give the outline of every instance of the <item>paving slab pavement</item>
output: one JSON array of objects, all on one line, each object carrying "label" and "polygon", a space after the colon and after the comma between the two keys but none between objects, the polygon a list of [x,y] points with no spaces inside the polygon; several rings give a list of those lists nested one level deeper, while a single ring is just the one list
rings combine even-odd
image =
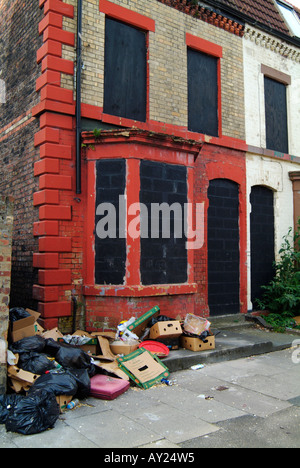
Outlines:
[{"label": "paving slab pavement", "polygon": [[[177,351],[174,357],[163,360],[171,369],[170,378],[176,380],[171,387],[161,383],[147,390],[132,385],[128,391],[111,402],[90,398],[81,401],[77,407],[62,414],[53,429],[31,436],[7,433],[4,425],[0,425],[0,448],[102,448],[103,457],[111,455],[110,449],[114,449],[114,454],[138,452],[141,462],[145,463],[141,454],[158,453],[163,450],[177,454],[185,450],[197,456],[196,448],[213,447],[300,447],[300,336],[262,332],[250,326],[236,330],[224,328],[216,339],[216,350],[191,354]],[[191,365],[199,362],[205,364],[202,369],[192,370]],[[178,357],[178,353],[184,356],[184,365]]]},{"label": "paving slab pavement", "polygon": [[291,347],[298,339],[300,344],[300,332],[295,334],[287,333],[276,333],[266,329],[258,328],[251,323],[247,323],[241,319],[237,324],[231,316],[219,322],[216,318],[212,325],[212,330],[215,335],[216,346],[214,350],[204,351],[199,353],[180,348],[175,352],[171,352],[164,362],[171,372],[186,369],[193,365],[200,363],[210,363],[227,361],[249,356],[262,354],[284,349]]}]

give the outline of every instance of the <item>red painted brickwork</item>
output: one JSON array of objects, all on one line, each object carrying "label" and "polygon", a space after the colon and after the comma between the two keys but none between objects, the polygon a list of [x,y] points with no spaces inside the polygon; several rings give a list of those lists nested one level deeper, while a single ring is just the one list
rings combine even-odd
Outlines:
[{"label": "red painted brickwork", "polygon": [[[214,179],[223,178],[231,180],[239,184],[240,202],[240,300],[241,304],[240,312],[244,314],[247,310],[246,290],[247,282],[246,259],[246,178],[245,155],[244,151],[222,147],[216,145],[204,144],[196,159],[194,169],[190,169],[189,183],[191,187],[188,194],[194,203],[204,203],[205,209],[205,222],[203,228],[205,234],[204,244],[200,249],[192,251],[189,261],[193,275],[190,276],[190,280],[196,283],[196,291],[191,289],[184,291],[182,286],[175,285],[167,294],[160,294],[159,290],[152,287],[136,289],[127,284],[127,288],[111,289],[104,287],[85,287],[86,298],[87,328],[93,330],[98,327],[113,328],[119,320],[136,316],[155,305],[159,305],[163,314],[173,318],[184,316],[187,311],[202,316],[209,316],[208,295],[207,234],[207,212],[209,204],[207,193],[210,181]],[[111,155],[122,154],[124,158],[128,154],[141,154],[142,150],[136,146],[130,146],[129,131],[127,137],[127,144],[120,144],[117,150],[112,136],[107,134],[111,147]],[[175,157],[176,152],[162,151],[162,140],[159,148],[155,146],[155,140],[152,135],[151,158],[156,160],[156,153],[158,159],[165,162],[170,162],[170,157]],[[97,146],[96,141],[92,151],[87,151],[87,158],[88,164],[92,164],[92,159],[99,158],[108,153],[109,146],[105,149],[105,140],[106,136],[102,134],[101,145]],[[93,280],[93,271],[89,268],[86,284],[91,284]],[[130,263],[134,263],[139,272],[138,256],[132,257]],[[90,257],[88,255],[88,265],[92,265],[94,253],[93,248]],[[133,191],[127,185],[127,196],[129,201]],[[88,224],[92,225],[94,213],[92,213]],[[87,185],[93,187],[92,178]],[[88,133],[84,141],[88,143],[89,139]],[[164,285],[161,289],[167,291],[168,287]],[[142,139],[143,132],[140,133],[138,138]],[[89,173],[93,174],[95,170],[91,169]],[[123,295],[125,297],[110,297]],[[147,157],[146,150],[143,155]],[[92,237],[92,231],[88,237]]]},{"label": "red painted brickwork", "polygon": [[[209,312],[207,304],[207,263],[206,244],[201,250],[189,255],[191,289],[173,288],[170,294],[151,290],[139,292],[136,288],[132,296],[114,297],[112,292],[103,297],[100,291],[87,292],[87,288],[94,285],[85,281],[93,276],[90,271],[94,260],[88,247],[87,230],[94,230],[94,211],[87,212],[88,199],[95,196],[93,186],[88,184],[88,163],[83,160],[82,169],[82,195],[75,195],[75,105],[72,92],[61,87],[61,74],[74,75],[74,62],[62,58],[62,46],[74,49],[75,33],[63,30],[63,17],[74,18],[74,8],[60,0],[41,0],[37,2],[22,2],[15,0],[14,4],[18,10],[18,21],[22,21],[21,8],[25,8],[34,15],[36,28],[31,32],[30,50],[35,64],[35,73],[30,73],[30,84],[24,92],[30,90],[25,123],[20,119],[19,133],[0,133],[0,141],[4,138],[4,157],[0,164],[0,169],[11,176],[0,182],[0,188],[4,187],[17,195],[17,220],[15,224],[15,262],[14,271],[15,285],[14,304],[39,309],[45,329],[66,323],[72,314],[72,298],[76,297],[79,303],[85,302],[86,328],[91,331],[101,328],[113,328],[122,320],[141,314],[155,305],[159,305],[162,314],[175,318],[179,315],[188,312],[207,316]],[[246,237],[245,218],[245,168],[243,142],[224,138],[212,138],[209,145],[205,145],[196,161],[195,169],[189,168],[189,180],[196,183],[189,186],[189,196],[194,198],[194,202],[205,202],[208,207],[207,192],[209,180],[218,177],[226,177],[236,181],[240,186],[241,226],[241,311],[246,311],[245,288],[246,283],[245,260]],[[187,129],[152,121],[142,125],[143,129],[200,141],[203,135],[189,133]],[[108,119],[113,123],[131,126],[137,124],[131,121],[103,115],[102,109],[83,105],[84,117],[90,117]],[[17,111],[18,101],[15,95],[12,109],[7,105],[9,117],[3,124],[3,128],[22,116]],[[165,156],[161,156],[161,145],[159,141],[153,141],[151,150],[154,160],[164,160]],[[137,250],[132,250],[130,260],[136,262],[139,257]],[[126,18],[135,22],[137,17],[127,9]],[[113,144],[109,149],[109,154],[113,155],[116,148]],[[10,53],[17,54],[14,40]],[[23,281],[24,292],[20,290],[21,277]],[[17,148],[13,159],[11,148]],[[24,74],[18,82],[26,82]],[[130,164],[132,171],[135,165],[133,159]],[[13,29],[16,34],[15,23]]]},{"label": "red painted brickwork", "polygon": [[74,18],[74,8],[60,0],[40,0],[39,5],[45,16],[39,23],[39,33],[42,38],[43,44],[37,52],[36,60],[41,65],[41,74],[36,83],[36,89],[39,93],[40,102],[33,110],[33,115],[39,117],[40,129],[34,136],[35,145],[38,149],[40,158],[34,167],[39,189],[34,196],[34,204],[39,207],[39,221],[34,224],[34,232],[38,240],[38,251],[33,260],[38,272],[37,281],[33,288],[33,296],[38,302],[38,308],[46,328],[50,328],[58,325],[59,318],[71,316],[72,311],[71,294],[78,296],[81,295],[83,247],[83,205],[78,197],[75,197],[74,185],[75,173],[74,167],[75,151],[74,146],[75,140],[74,123],[75,107],[72,91],[61,87],[61,73],[74,74],[74,62],[62,58],[62,45],[74,47],[75,41],[74,33],[63,30],[63,16]]},{"label": "red painted brickwork", "polygon": [[[162,3],[185,13],[200,20],[208,23],[225,30],[232,34],[243,37],[244,33],[244,26],[232,20],[226,16],[221,15],[216,13],[212,8],[207,8],[203,6],[184,0],[157,0]],[[230,4],[231,7],[231,1]]]},{"label": "red painted brickwork", "polygon": [[200,157],[196,160],[195,175],[195,202],[200,203],[205,202],[205,243],[204,248],[195,251],[195,261],[194,265],[195,279],[198,285],[198,292],[195,307],[195,313],[202,315],[209,315],[209,311],[207,302],[208,288],[207,261],[207,211],[209,204],[207,193],[210,181],[214,179],[224,178],[235,182],[239,184],[240,198],[240,281],[240,289],[241,313],[247,313],[247,281],[246,258],[246,251],[247,247],[246,240],[247,233],[246,220],[246,175],[245,152],[208,145],[204,145]]},{"label": "red painted brickwork", "polygon": [[127,320],[132,317],[138,317],[155,306],[159,305],[161,314],[165,315],[172,318],[180,317],[184,317],[186,313],[194,313],[194,300],[193,296],[176,295],[174,296],[161,296],[134,298],[122,298],[102,297],[86,298],[86,307],[88,311],[86,326],[88,331],[94,331],[98,329],[112,329],[116,327],[121,320]]}]

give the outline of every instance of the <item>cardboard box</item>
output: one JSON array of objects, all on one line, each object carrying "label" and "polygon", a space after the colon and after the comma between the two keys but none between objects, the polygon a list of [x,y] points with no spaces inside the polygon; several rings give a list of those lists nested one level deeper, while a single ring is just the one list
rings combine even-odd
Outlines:
[{"label": "cardboard box", "polygon": [[55,397],[60,409],[60,413],[67,409],[67,405],[72,401],[73,397],[74,396],[60,395]]},{"label": "cardboard box", "polygon": [[148,323],[151,319],[160,315],[160,309],[157,305],[145,313],[131,324],[132,325],[128,326],[128,330],[134,333],[139,337],[141,337],[147,327]]},{"label": "cardboard box", "polygon": [[160,321],[162,322],[157,322],[150,330],[150,339],[154,339],[169,338],[175,338],[181,336],[183,332],[181,326],[180,321]]},{"label": "cardboard box", "polygon": [[141,348],[126,356],[118,358],[116,359],[120,367],[139,387],[147,389],[169,376],[169,370],[160,360],[157,356],[142,348]]},{"label": "cardboard box", "polygon": [[139,342],[134,343],[130,342],[129,343],[119,340],[120,341],[115,341],[111,343],[110,344],[110,348],[112,352],[116,355],[127,355],[138,349],[139,345]]},{"label": "cardboard box", "polygon": [[[89,338],[89,342],[88,340],[85,344],[79,345],[74,345],[77,347],[81,349],[85,352],[90,355],[97,355],[98,353],[98,340],[97,338],[90,335],[86,332],[81,330],[77,330],[72,336],[76,337],[76,336]],[[57,341],[60,342],[64,342],[64,338],[58,337]]]},{"label": "cardboard box", "polygon": [[30,314],[30,316],[10,323],[10,336],[12,341],[15,342],[20,340],[26,337],[30,337],[40,333],[41,329],[37,321],[40,316],[38,312],[28,309],[25,310]]},{"label": "cardboard box", "polygon": [[81,349],[88,354],[95,355],[98,353],[98,342],[97,338],[92,336],[88,333],[84,331],[80,330],[77,330],[74,334],[73,332],[73,336],[81,336],[86,337],[91,339],[86,343],[82,345],[79,346],[80,348]]},{"label": "cardboard box", "polygon": [[201,340],[201,339],[197,337],[191,337],[182,335],[181,340],[181,346],[185,349],[190,350],[196,352],[202,351],[211,350],[215,349],[215,336],[208,336],[205,340],[205,342]]}]

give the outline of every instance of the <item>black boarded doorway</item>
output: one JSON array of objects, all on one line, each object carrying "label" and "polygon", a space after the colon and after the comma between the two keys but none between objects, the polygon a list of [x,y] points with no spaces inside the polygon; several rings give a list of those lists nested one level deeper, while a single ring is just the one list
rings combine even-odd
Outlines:
[{"label": "black boarded doorway", "polygon": [[252,208],[250,218],[251,259],[251,297],[252,305],[254,310],[258,308],[257,299],[262,299],[263,291],[260,286],[267,285],[273,278],[275,272],[273,266],[275,259],[274,212],[274,195],[272,190],[263,186],[253,186],[251,191],[250,200]]},{"label": "black boarded doorway", "polygon": [[210,316],[216,316],[240,313],[240,246],[239,223],[239,185],[232,181],[225,179],[215,179],[210,182],[208,193],[209,203],[208,218],[208,303],[210,310]]}]

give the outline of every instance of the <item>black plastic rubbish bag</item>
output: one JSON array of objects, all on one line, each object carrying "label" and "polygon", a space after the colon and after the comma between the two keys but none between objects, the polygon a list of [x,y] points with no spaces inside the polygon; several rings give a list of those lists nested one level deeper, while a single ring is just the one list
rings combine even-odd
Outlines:
[{"label": "black plastic rubbish bag", "polygon": [[90,375],[94,372],[94,368],[91,362],[91,357],[85,352],[82,349],[69,345],[65,346],[61,346],[56,354],[55,358],[58,363],[64,368],[81,369],[87,369]]},{"label": "black plastic rubbish bag", "polygon": [[59,416],[59,406],[53,393],[43,389],[40,390],[28,395],[16,403],[14,407],[9,413],[5,424],[7,432],[14,432],[26,435],[36,434],[44,431],[48,429],[53,428]]},{"label": "black plastic rubbish bag", "polygon": [[34,374],[42,375],[47,371],[55,369],[56,366],[53,360],[49,359],[46,354],[33,352],[27,353],[21,353],[19,356],[18,367],[23,370],[30,372]]},{"label": "black plastic rubbish bag", "polygon": [[10,412],[15,406],[18,402],[24,398],[24,396],[13,393],[14,394],[0,395],[0,424],[5,424],[8,416]]},{"label": "black plastic rubbish bag", "polygon": [[24,318],[30,317],[30,315],[25,309],[20,307],[16,307],[9,310],[9,320],[12,322],[14,322]]},{"label": "black plastic rubbish bag", "polygon": [[39,353],[43,352],[46,344],[46,340],[41,336],[39,335],[35,335],[30,337],[26,337],[16,342],[12,343],[9,347],[9,348],[14,354],[27,353],[32,351],[35,352]]},{"label": "black plastic rubbish bag", "polygon": [[68,369],[68,371],[67,372],[71,374],[76,380],[78,387],[76,395],[79,399],[82,399],[87,397],[90,395],[90,391],[91,383],[89,374],[87,369]]},{"label": "black plastic rubbish bag", "polygon": [[147,327],[150,328],[156,324],[158,322],[168,321],[172,321],[176,320],[174,318],[170,318],[164,315],[160,315],[156,317],[154,317],[148,322]]},{"label": "black plastic rubbish bag", "polygon": [[55,339],[49,338],[46,340],[44,351],[44,352],[50,356],[54,357],[55,358],[57,353],[61,346],[61,343],[54,340]]},{"label": "black plastic rubbish bag", "polygon": [[66,395],[73,396],[77,393],[78,389],[78,384],[76,378],[69,372],[63,369],[61,369],[54,371],[50,371],[50,372],[40,376],[29,389],[28,395],[34,394],[35,392],[40,390],[45,389],[57,396],[62,395]]}]

